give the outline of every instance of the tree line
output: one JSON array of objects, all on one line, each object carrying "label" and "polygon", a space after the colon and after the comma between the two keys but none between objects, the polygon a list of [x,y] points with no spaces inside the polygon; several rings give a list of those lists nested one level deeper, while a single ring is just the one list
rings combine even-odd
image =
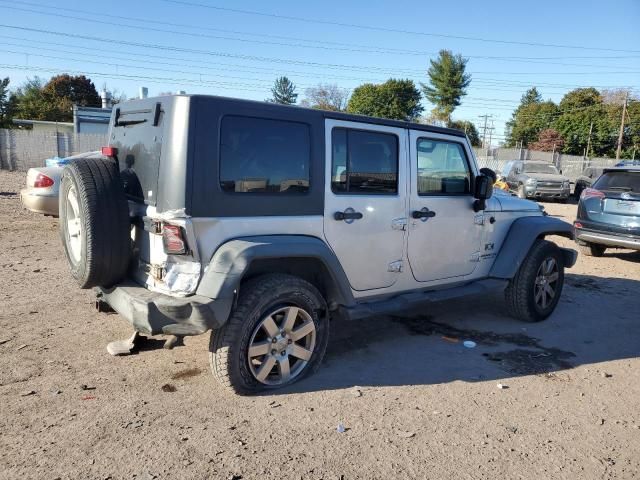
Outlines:
[{"label": "tree line", "polygon": [[[472,78],[466,71],[467,59],[443,49],[436,59],[430,60],[430,66],[427,72],[429,83],[420,83],[420,90],[413,80],[392,78],[381,84],[365,83],[357,87],[351,92],[336,85],[320,83],[316,87],[306,88],[300,106],[407,121],[438,122],[450,127],[460,129],[466,132],[474,146],[480,146],[480,139],[475,125],[468,121],[453,121],[450,116],[461,103]],[[271,90],[272,96],[265,101],[289,105],[296,105],[299,94],[295,85],[286,75],[276,79]],[[435,106],[427,119],[422,116],[424,109],[421,103],[422,96]]]},{"label": "tree line", "polygon": [[[507,124],[506,135],[506,147],[527,147],[533,150],[553,151],[590,157],[615,157],[623,111],[625,109],[621,158],[631,158],[640,144],[640,99],[632,96],[625,90],[598,90],[594,88],[577,88],[565,94],[558,104],[550,100],[544,101],[536,86],[526,91]],[[622,107],[626,101],[626,109]]]}]

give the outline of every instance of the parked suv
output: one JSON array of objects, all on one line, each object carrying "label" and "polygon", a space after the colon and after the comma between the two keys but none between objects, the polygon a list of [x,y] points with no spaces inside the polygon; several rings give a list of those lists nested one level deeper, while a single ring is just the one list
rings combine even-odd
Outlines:
[{"label": "parked suv", "polygon": [[519,198],[554,199],[562,201],[566,201],[570,194],[570,180],[561,174],[553,164],[545,162],[535,161],[511,161],[506,163],[503,169],[502,175],[506,180],[511,190],[516,192]]},{"label": "parked suv", "polygon": [[213,373],[222,384],[241,395],[286,385],[314,371],[322,361],[331,328],[340,328],[340,322],[410,309],[427,309],[430,302],[504,290],[508,310],[524,321],[542,321],[554,311],[563,289],[564,269],[573,266],[577,253],[544,239],[548,235],[572,236],[572,226],[543,214],[535,203],[510,196],[492,196],[493,177],[480,172],[465,134],[456,130],[317,110],[216,97],[180,95],[128,102],[114,108],[104,159],[73,160],[64,170],[60,196],[61,236],[72,273],[82,288],[96,287],[99,296],[143,334],[196,335],[211,330],[210,357]]},{"label": "parked suv", "polygon": [[576,240],[582,252],[587,255],[596,256],[602,256],[608,247],[628,248],[640,251],[640,166],[606,168],[592,187],[583,190],[579,201],[576,221],[574,223]]},{"label": "parked suv", "polygon": [[603,172],[603,167],[588,167],[584,169],[581,175],[576,178],[574,190],[574,197],[579,199],[581,194],[584,189],[592,186],[593,182],[595,182]]}]

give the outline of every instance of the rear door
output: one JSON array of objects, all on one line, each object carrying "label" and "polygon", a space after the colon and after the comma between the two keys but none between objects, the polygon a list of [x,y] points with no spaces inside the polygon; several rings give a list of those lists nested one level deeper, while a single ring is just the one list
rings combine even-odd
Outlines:
[{"label": "rear door", "polygon": [[406,129],[327,119],[325,124],[326,146],[326,173],[324,231],[328,243],[336,254],[354,290],[368,290],[389,287],[395,283],[402,270],[402,262],[407,220],[406,215]]}]

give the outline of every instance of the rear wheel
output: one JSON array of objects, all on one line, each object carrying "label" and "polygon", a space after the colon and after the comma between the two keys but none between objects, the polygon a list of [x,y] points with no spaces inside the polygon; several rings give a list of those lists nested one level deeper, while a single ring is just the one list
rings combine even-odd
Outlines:
[{"label": "rear wheel", "polygon": [[544,240],[536,240],[515,276],[510,282],[505,292],[505,296],[507,307],[511,315],[521,320],[529,322],[537,322],[546,319],[554,310],[559,300],[563,288],[564,278],[564,263],[561,251],[554,243]]},{"label": "rear wheel", "polygon": [[597,244],[591,243],[587,243],[584,245],[579,245],[580,252],[584,255],[589,256],[598,257],[602,257],[605,252],[607,247]]},{"label": "rear wheel", "polygon": [[297,277],[280,274],[262,275],[251,280],[241,287],[239,300],[226,325],[210,333],[210,361],[213,374],[222,385],[233,392],[244,395],[256,393],[262,390],[278,388],[292,383],[317,370],[326,350],[329,328],[326,305],[322,296],[313,285]]}]

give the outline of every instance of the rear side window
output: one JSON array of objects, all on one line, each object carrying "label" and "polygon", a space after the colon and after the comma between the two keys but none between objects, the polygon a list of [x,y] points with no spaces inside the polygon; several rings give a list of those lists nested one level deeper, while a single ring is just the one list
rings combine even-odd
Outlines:
[{"label": "rear side window", "polygon": [[331,181],[332,191],[339,194],[361,194],[396,195],[398,190],[398,139],[396,135],[384,133],[341,128],[333,128],[332,133],[332,177]]},{"label": "rear side window", "polygon": [[417,143],[417,160],[418,164],[417,189],[419,195],[445,195],[466,194],[470,193],[470,186],[471,176],[464,149],[461,144],[454,142],[422,138],[418,138]]},{"label": "rear side window", "polygon": [[640,172],[626,172],[622,171],[620,172],[606,172],[594,183],[593,188],[601,190],[612,190],[627,191],[636,193],[640,193]]},{"label": "rear side window", "polygon": [[225,192],[248,193],[277,193],[281,194],[304,193],[309,190],[310,171],[310,133],[308,124],[278,120],[236,116],[226,116],[222,119],[220,149],[220,185]]}]

